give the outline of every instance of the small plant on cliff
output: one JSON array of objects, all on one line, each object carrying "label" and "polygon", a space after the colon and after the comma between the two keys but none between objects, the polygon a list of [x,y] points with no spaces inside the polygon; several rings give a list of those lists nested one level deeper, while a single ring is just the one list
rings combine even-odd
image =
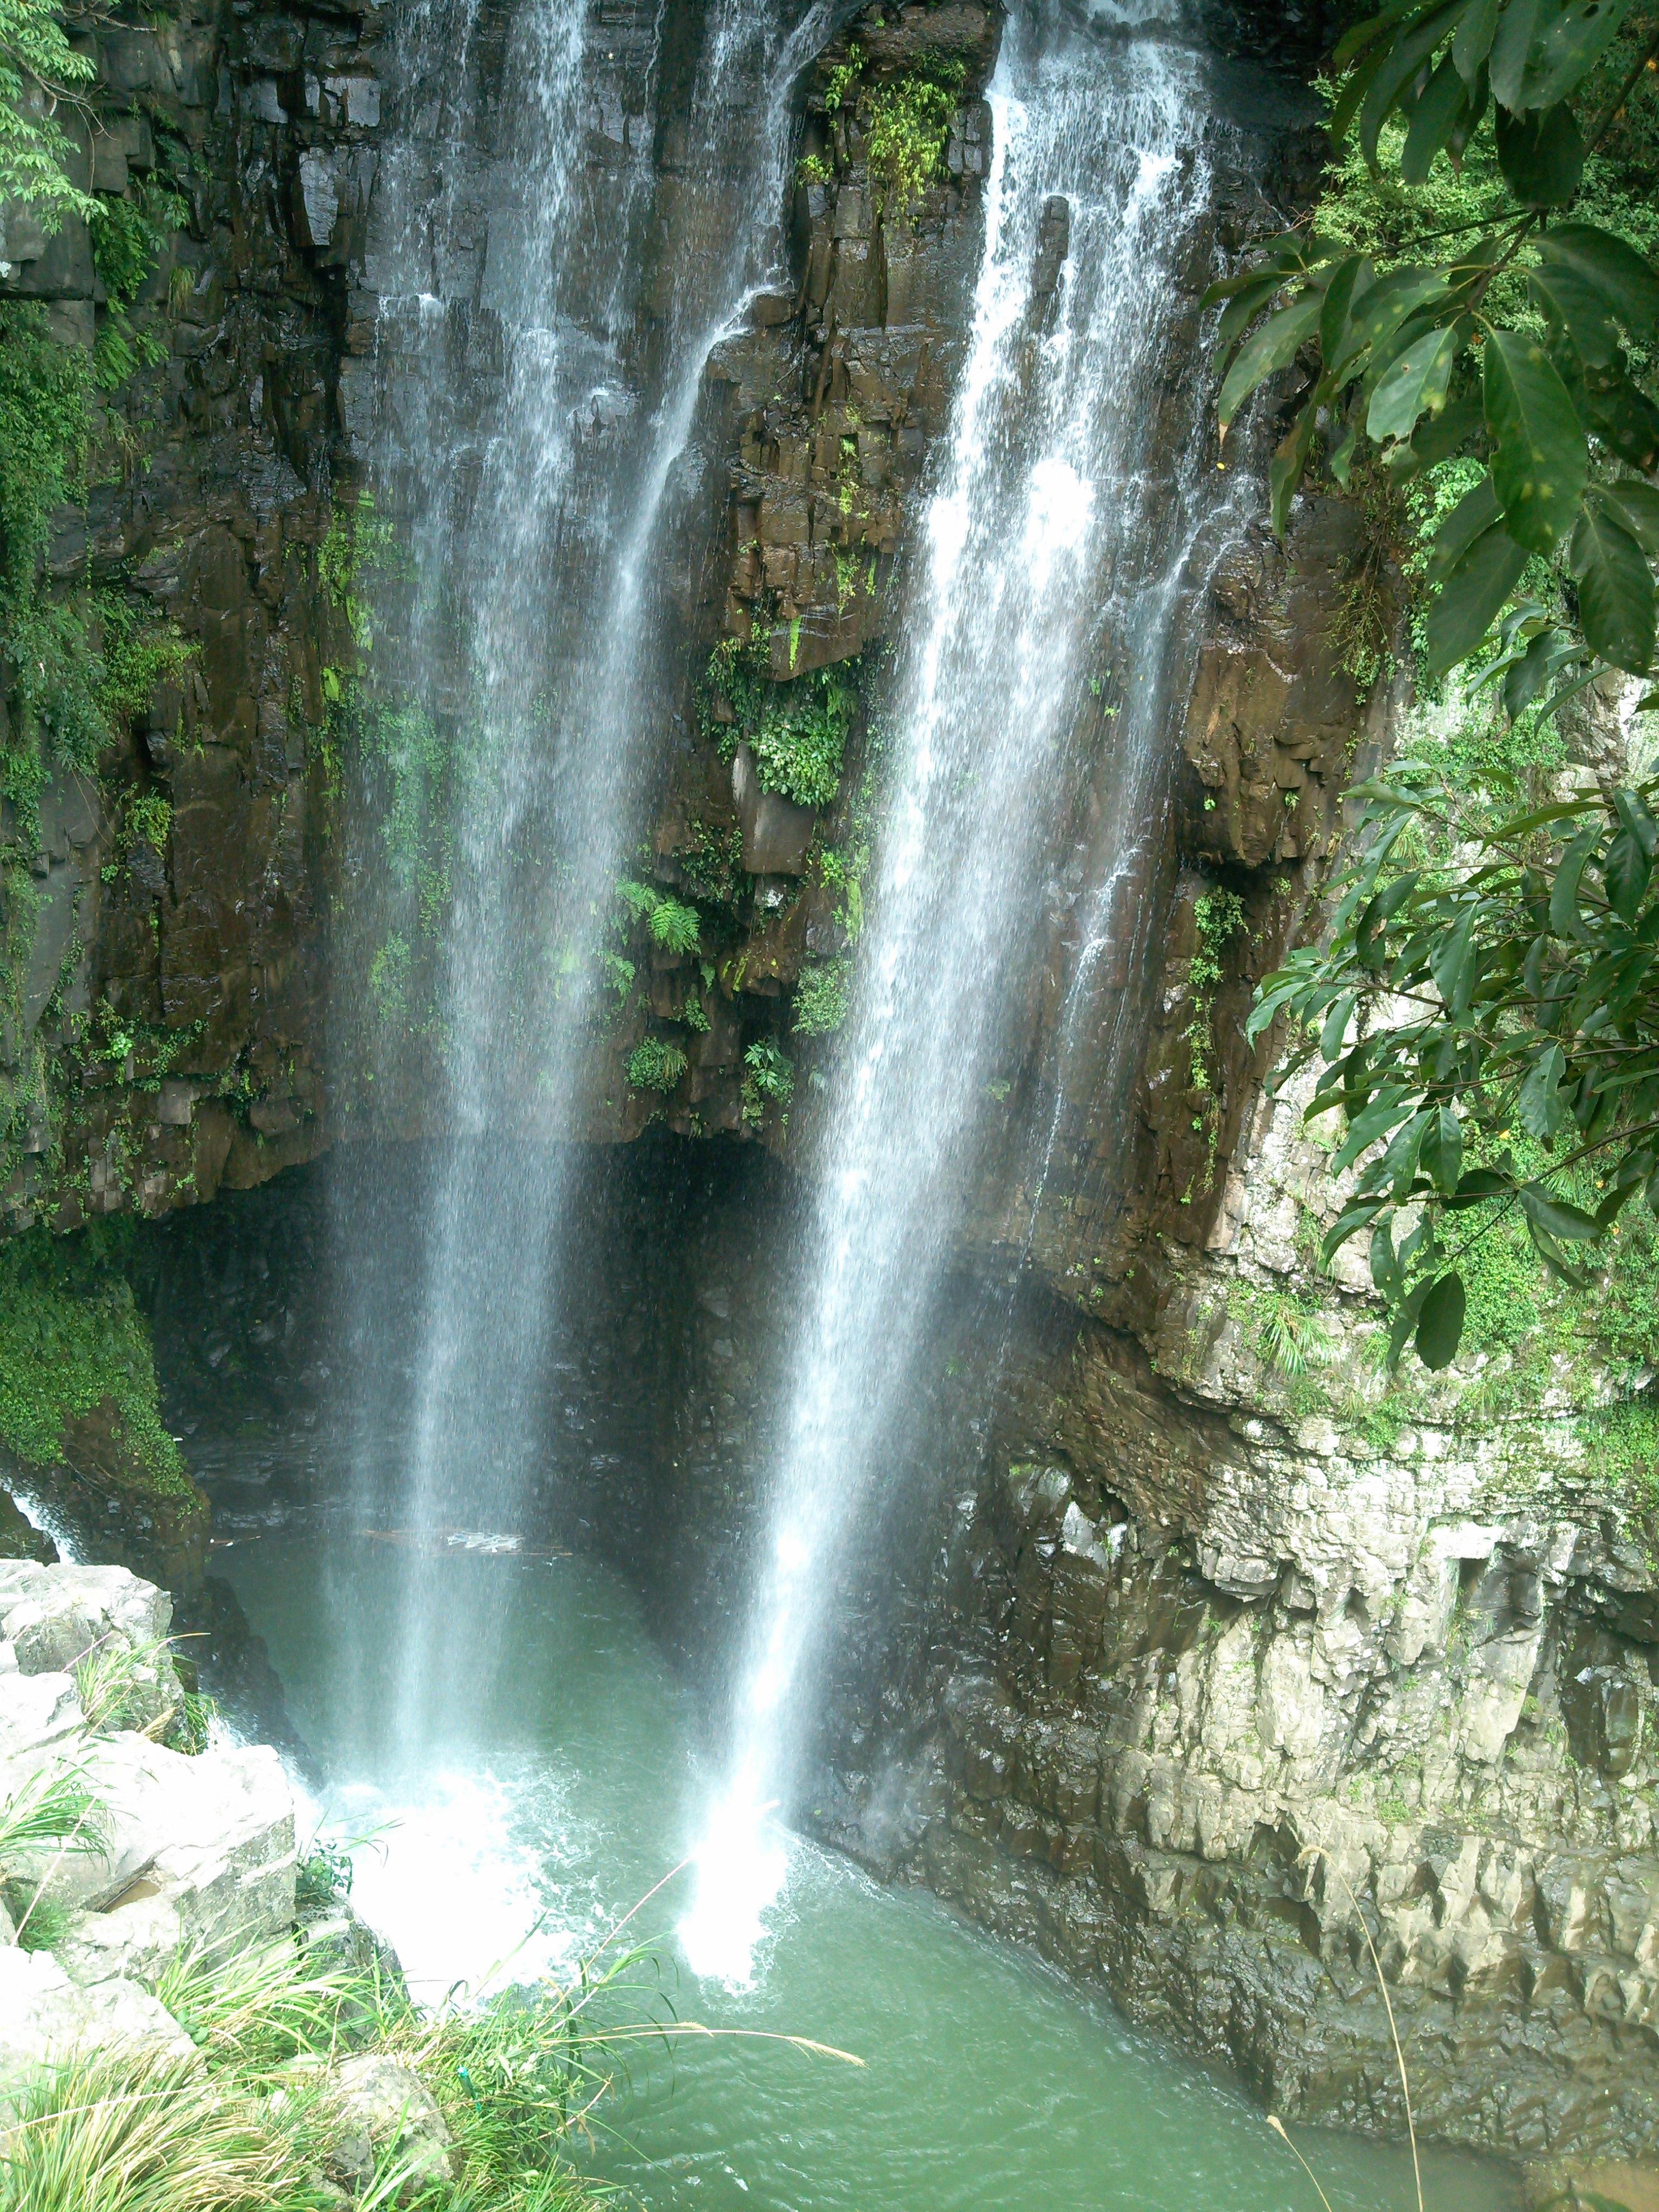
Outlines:
[{"label": "small plant on cliff", "polygon": [[[90,1787],[85,1767],[70,1760],[59,1760],[39,1766],[0,1808],[0,1902],[13,1923],[13,1940],[26,1951],[46,1948],[62,1936],[63,1908],[46,1899],[45,1890],[58,1857],[72,1854],[92,1855],[101,1850],[108,1832],[108,1810]],[[41,1869],[42,1853],[53,1854]]]},{"label": "small plant on cliff", "polygon": [[1241,896],[1231,890],[1218,890],[1200,895],[1194,902],[1193,913],[1197,945],[1189,963],[1188,982],[1191,1017],[1184,1036],[1189,1049],[1190,1088],[1210,1095],[1215,1090],[1213,1016],[1215,995],[1223,977],[1222,957],[1228,942],[1244,927],[1244,912]]},{"label": "small plant on cliff", "polygon": [[166,854],[172,826],[173,809],[171,803],[161,792],[151,789],[136,794],[128,805],[118,841],[122,850],[129,853],[137,844],[144,844],[159,857]]},{"label": "small plant on cliff", "polygon": [[742,836],[739,829],[720,830],[699,819],[691,825],[690,843],[675,854],[686,882],[696,896],[714,905],[729,905],[736,903],[749,880],[742,866]]},{"label": "small plant on cliff", "polygon": [[683,1078],[689,1065],[685,1053],[680,1048],[653,1036],[641,1041],[629,1055],[624,1066],[629,1085],[635,1091],[649,1091],[666,1094],[672,1091]]},{"label": "small plant on cliff", "polygon": [[745,1073],[742,1086],[742,1109],[744,1120],[758,1123],[769,1105],[775,1105],[786,1113],[793,1097],[794,1083],[793,1066],[772,1040],[765,1039],[750,1045],[744,1054]]},{"label": "small plant on cliff", "polygon": [[694,908],[665,896],[659,901],[650,918],[650,933],[654,941],[670,951],[681,956],[696,952],[701,927],[699,917]]},{"label": "small plant on cliff", "polygon": [[364,491],[353,504],[337,502],[318,553],[318,571],[334,605],[344,615],[354,642],[361,654],[371,652],[374,641],[374,609],[364,586],[375,574],[398,573],[399,562],[393,525],[376,514],[373,495]]}]

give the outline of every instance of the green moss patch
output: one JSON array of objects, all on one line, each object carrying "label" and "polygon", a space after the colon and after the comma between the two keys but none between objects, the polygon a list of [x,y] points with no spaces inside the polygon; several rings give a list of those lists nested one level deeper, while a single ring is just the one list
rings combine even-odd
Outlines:
[{"label": "green moss patch", "polygon": [[96,1230],[64,1239],[37,1230],[0,1244],[0,1444],[26,1465],[40,1468],[64,1465],[65,1431],[108,1406],[112,1438],[133,1474],[133,1486],[160,1496],[195,1496],[177,1446],[161,1422],[149,1331],[125,1278]]}]

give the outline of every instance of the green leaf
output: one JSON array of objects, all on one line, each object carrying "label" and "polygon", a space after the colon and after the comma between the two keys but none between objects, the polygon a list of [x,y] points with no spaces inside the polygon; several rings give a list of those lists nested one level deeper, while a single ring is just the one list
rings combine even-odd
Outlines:
[{"label": "green leaf", "polygon": [[1290,506],[1304,477],[1319,410],[1316,397],[1310,397],[1293,426],[1275,450],[1270,466],[1270,517],[1275,535],[1282,544]]},{"label": "green leaf", "polygon": [[1468,1170],[1461,1177],[1455,1194],[1447,1202],[1454,1210],[1462,1210],[1506,1194],[1511,1187],[1510,1179],[1499,1171],[1486,1168],[1475,1168]]},{"label": "green leaf", "polygon": [[1636,840],[1644,857],[1650,862],[1659,852],[1659,826],[1640,794],[1623,788],[1615,790],[1613,795],[1613,806],[1624,827]]},{"label": "green leaf", "polygon": [[1328,362],[1336,359],[1353,301],[1368,289],[1373,276],[1372,265],[1368,256],[1353,254],[1336,267],[1325,288],[1321,313],[1319,336],[1322,360]]},{"label": "green leaf", "polygon": [[1513,720],[1539,696],[1550,674],[1553,655],[1561,648],[1560,632],[1547,629],[1533,637],[1522,658],[1510,665],[1504,676],[1502,693],[1504,708]]},{"label": "green leaf", "polygon": [[1334,48],[1333,58],[1337,69],[1346,69],[1359,53],[1372,46],[1383,32],[1406,16],[1411,15],[1419,9],[1423,0],[1390,0],[1390,3],[1344,33]]},{"label": "green leaf", "polygon": [[1650,557],[1659,557],[1659,489],[1627,479],[1600,489],[1599,496],[1603,501],[1611,501],[1621,520]]},{"label": "green leaf", "polygon": [[1582,398],[1588,425],[1617,458],[1642,471],[1659,468],[1659,409],[1620,368],[1614,373],[1587,372]]},{"label": "green leaf", "polygon": [[1549,928],[1559,939],[1584,942],[1585,933],[1579,916],[1578,893],[1583,869],[1601,838],[1600,825],[1593,825],[1580,832],[1566,848],[1556,871],[1550,894],[1548,909]]},{"label": "green leaf", "polygon": [[1366,1179],[1375,1188],[1388,1184],[1396,1202],[1407,1196],[1416,1174],[1419,1160],[1434,1116],[1427,1111],[1418,1113],[1395,1133],[1382,1158]]},{"label": "green leaf", "polygon": [[1339,1174],[1370,1146],[1407,1118],[1412,1109],[1395,1090],[1362,1112],[1351,1124],[1343,1143],[1333,1158],[1332,1173]]},{"label": "green leaf", "polygon": [[1443,402],[1458,346],[1455,328],[1432,329],[1407,347],[1382,375],[1371,396],[1366,419],[1366,433],[1375,441],[1409,438],[1420,415],[1437,412]]},{"label": "green leaf", "polygon": [[1598,1233],[1594,1218],[1574,1205],[1556,1199],[1543,1184],[1534,1182],[1522,1186],[1518,1194],[1523,1211],[1533,1225],[1553,1237],[1566,1242],[1589,1241]]},{"label": "green leaf", "polygon": [[1463,907],[1452,927],[1441,936],[1430,959],[1431,974],[1443,1000],[1450,1012],[1458,1013],[1467,1009],[1473,988],[1478,957],[1474,942],[1474,931],[1479,908],[1473,902]]},{"label": "green leaf", "polygon": [[1585,435],[1565,386],[1537,341],[1518,331],[1491,330],[1485,346],[1483,383],[1487,424],[1495,441],[1492,476],[1510,537],[1529,550],[1547,555],[1571,526],[1589,473]]},{"label": "green leaf", "polygon": [[1425,627],[1428,672],[1431,677],[1442,674],[1479,647],[1524,570],[1528,554],[1500,526],[1493,526],[1477,538],[1451,570],[1427,614]]},{"label": "green leaf", "polygon": [[1327,125],[1328,140],[1334,150],[1340,148],[1362,104],[1387,60],[1390,48],[1388,41],[1379,41],[1351,70],[1342,84]]},{"label": "green leaf", "polygon": [[1338,386],[1353,374],[1364,352],[1382,347],[1409,315],[1445,296],[1450,289],[1442,271],[1420,266],[1407,267],[1392,271],[1376,280],[1355,301],[1340,353],[1328,365]]},{"label": "green leaf", "polygon": [[1462,1279],[1455,1270],[1437,1278],[1422,1302],[1416,1323],[1415,1348],[1425,1366],[1437,1372],[1449,1364],[1455,1355],[1462,1332],[1466,1309],[1466,1292]]},{"label": "green leaf", "polygon": [[1388,1357],[1388,1362],[1390,1371],[1396,1366],[1405,1344],[1414,1330],[1420,1310],[1432,1287],[1431,1280],[1425,1279],[1402,1300],[1396,1310],[1391,1325]]},{"label": "green leaf", "polygon": [[1452,52],[1454,62],[1465,83],[1473,89],[1480,70],[1488,59],[1503,0],[1473,0],[1460,22],[1453,41]]},{"label": "green leaf", "polygon": [[1565,1060],[1559,1045],[1552,1044],[1534,1062],[1522,1085],[1516,1099],[1516,1114],[1524,1129],[1540,1143],[1553,1142],[1565,1119],[1565,1109],[1559,1094],[1559,1085],[1565,1071]]},{"label": "green leaf", "polygon": [[1599,60],[1617,34],[1629,10],[1632,0],[1568,0],[1553,21],[1545,28],[1524,74],[1523,92],[1526,106],[1542,109],[1566,100]]},{"label": "green leaf", "polygon": [[1337,1249],[1359,1230],[1373,1221],[1388,1202],[1382,1196],[1375,1196],[1351,1203],[1343,1212],[1322,1241],[1322,1260],[1327,1265]]},{"label": "green leaf", "polygon": [[1345,992],[1336,999],[1327,1014],[1322,1029],[1320,1048],[1322,1059],[1328,1062],[1336,1060],[1353,1009],[1354,995],[1352,992]]},{"label": "green leaf", "polygon": [[1488,474],[1463,495],[1438,527],[1433,544],[1427,573],[1431,582],[1449,573],[1477,538],[1501,519],[1501,509],[1492,478]]},{"label": "green leaf", "polygon": [[1528,283],[1534,300],[1546,315],[1565,331],[1584,363],[1607,368],[1619,357],[1619,342],[1608,305],[1599,289],[1587,282],[1579,272],[1565,264],[1556,267],[1532,271]]},{"label": "green leaf", "polygon": [[1583,143],[1571,109],[1563,103],[1535,113],[1513,115],[1502,105],[1495,112],[1495,134],[1500,171],[1517,198],[1531,207],[1563,206],[1575,196],[1582,179],[1585,154]]},{"label": "green leaf", "polygon": [[1546,232],[1539,243],[1546,270],[1567,269],[1601,293],[1608,307],[1635,336],[1651,334],[1659,325],[1659,276],[1647,260],[1625,240],[1597,227],[1585,224],[1562,224]]},{"label": "green leaf", "polygon": [[1651,661],[1655,638],[1655,596],[1652,575],[1639,544],[1607,503],[1588,502],[1580,516],[1569,550],[1569,565],[1577,582],[1579,610],[1584,635],[1593,649],[1613,665],[1636,673],[1645,673]]},{"label": "green leaf", "polygon": [[1650,862],[1629,830],[1621,830],[1612,842],[1601,871],[1611,907],[1620,919],[1630,924],[1637,920],[1650,874]]},{"label": "green leaf", "polygon": [[1217,405],[1218,418],[1224,434],[1243,402],[1266,378],[1287,366],[1316,326],[1322,302],[1319,294],[1310,291],[1288,307],[1279,311],[1243,344],[1224,383]]},{"label": "green leaf", "polygon": [[1383,1295],[1391,1297],[1397,1294],[1401,1284],[1401,1276],[1389,1223],[1385,1220],[1377,1223],[1373,1228],[1369,1253],[1370,1270],[1374,1286]]},{"label": "green leaf", "polygon": [[1380,936],[1387,925],[1414,894],[1419,880],[1418,871],[1403,872],[1372,898],[1362,914],[1355,929],[1355,955],[1362,965],[1374,969],[1380,968],[1385,957]]},{"label": "green leaf", "polygon": [[1528,65],[1540,33],[1554,9],[1556,0],[1509,0],[1496,27],[1489,54],[1490,77],[1494,98],[1505,108],[1519,112],[1528,104],[1523,93]]},{"label": "green leaf", "polygon": [[1401,176],[1407,185],[1418,187],[1426,180],[1435,154],[1444,146],[1468,101],[1468,91],[1452,53],[1443,57],[1414,107],[1400,160]]},{"label": "green leaf", "polygon": [[1449,400],[1437,415],[1419,422],[1412,440],[1413,453],[1421,466],[1430,467],[1455,453],[1484,429],[1484,410],[1479,391],[1471,391]]},{"label": "green leaf", "polygon": [[1249,278],[1231,300],[1221,318],[1216,340],[1218,357],[1224,361],[1247,327],[1285,283],[1282,272],[1272,271]]},{"label": "green leaf", "polygon": [[1453,1106],[1443,1104],[1437,1109],[1422,1148],[1422,1164],[1438,1190],[1448,1197],[1455,1194],[1459,1185],[1463,1150],[1463,1133],[1461,1121]]},{"label": "green leaf", "polygon": [[1359,142],[1362,155],[1374,173],[1377,168],[1377,143],[1382,123],[1422,64],[1449,31],[1460,12],[1464,0],[1448,0],[1448,3],[1406,27],[1391,41],[1386,58],[1369,87],[1360,112]]}]

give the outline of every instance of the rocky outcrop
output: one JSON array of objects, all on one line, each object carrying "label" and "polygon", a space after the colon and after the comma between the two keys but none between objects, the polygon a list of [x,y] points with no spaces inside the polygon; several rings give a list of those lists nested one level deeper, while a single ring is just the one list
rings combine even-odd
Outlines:
[{"label": "rocky outcrop", "polygon": [[[167,1736],[189,1743],[191,1727],[167,1643],[173,1612],[167,1594],[119,1569],[0,1563],[0,1901],[7,1915],[0,1953],[0,2097],[14,2092],[46,2062],[116,2044],[188,2059],[196,2047],[153,1994],[167,1967],[183,1953],[213,1954],[258,1943],[293,1925],[296,1863],[292,1794],[274,1751],[218,1742],[191,1752],[168,1747]],[[51,1838],[33,1841],[11,1832],[9,1816],[56,1793],[61,1802],[57,1817],[32,1823]],[[49,1950],[31,1931],[50,1931]]]}]

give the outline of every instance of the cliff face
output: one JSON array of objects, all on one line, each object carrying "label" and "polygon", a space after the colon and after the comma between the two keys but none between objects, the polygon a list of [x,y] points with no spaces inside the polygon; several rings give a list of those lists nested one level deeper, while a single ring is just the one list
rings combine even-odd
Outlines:
[{"label": "cliff face", "polygon": [[[1101,965],[1097,1005],[1066,1021],[1079,950],[1066,862],[1087,842],[1091,785],[1056,830],[1056,888],[1022,1012],[1018,1078],[986,1134],[963,1234],[846,1576],[818,1766],[804,1816],[886,1873],[926,1881],[1081,1972],[1103,1974],[1133,2012],[1237,2067],[1283,2110],[1395,2129],[1397,2081],[1361,1923],[1374,1936],[1409,2038],[1420,2124],[1511,2152],[1644,2150],[1659,2140],[1645,2085],[1659,2023],[1659,1587],[1630,1486],[1597,1443],[1594,1375],[1562,1376],[1553,1401],[1480,1415],[1479,1354],[1444,1383],[1384,1396],[1369,1347],[1379,1320],[1360,1278],[1317,1276],[1311,1252],[1336,1210],[1322,1154],[1242,1036],[1252,986],[1306,922],[1341,827],[1342,791],[1391,741],[1404,702],[1360,696],[1346,610],[1373,548],[1345,503],[1308,500],[1282,549],[1244,523],[1204,589],[1189,685],[1170,703],[1179,756],[1170,830],[1130,889],[1158,921],[1142,969]],[[418,1271],[387,1219],[419,1219],[423,1156],[416,1146],[351,1156],[252,1191],[346,1134],[437,1134],[451,1109],[420,992],[376,970],[398,924],[385,868],[396,765],[353,751],[346,687],[373,665],[358,497],[376,427],[421,332],[387,326],[373,286],[383,109],[432,100],[430,147],[444,140],[444,100],[465,97],[488,122],[514,10],[483,5],[458,86],[398,80],[374,9],[177,10],[162,27],[96,30],[109,113],[87,150],[100,189],[131,198],[164,161],[189,212],[143,295],[166,355],[111,401],[144,438],[62,518],[49,553],[64,593],[113,588],[175,623],[191,650],[143,700],[95,781],[58,776],[40,800],[0,816],[12,1003],[0,1048],[12,1115],[8,1222],[70,1228],[249,1192],[155,1233],[141,1271],[172,1421],[200,1473],[335,1464],[315,1438],[383,1408],[343,1374],[397,1364],[398,1331],[345,1350],[331,1339],[329,1268],[379,1254],[394,1318]],[[664,566],[674,673],[653,706],[646,900],[696,902],[695,951],[656,939],[638,915],[617,941],[637,977],[625,1012],[593,1035],[580,1127],[591,1231],[548,1374],[538,1511],[625,1560],[651,1591],[663,1628],[714,1678],[741,1613],[788,1381],[800,1185],[814,1149],[811,1073],[833,1048],[794,1042],[791,994],[847,954],[856,929],[845,872],[823,861],[857,848],[872,762],[866,676],[892,639],[914,496],[961,359],[981,215],[998,18],[974,0],[865,12],[803,81],[802,167],[788,210],[793,283],[716,347],[697,403],[693,478]],[[640,307],[618,354],[617,419],[654,388],[678,258],[707,213],[684,155],[696,12],[671,10],[654,63],[651,11],[614,9],[581,88],[598,292],[608,255],[637,254]],[[848,124],[853,47],[866,82],[896,82],[925,49],[959,67],[941,171],[902,221],[878,218],[868,143]],[[837,795],[821,807],[761,787],[746,735],[733,647],[756,684],[799,684],[840,667],[854,692]],[[1180,355],[1167,388],[1190,397],[1209,254],[1306,164],[1289,130],[1243,161],[1184,272]],[[46,302],[62,337],[94,337],[106,313],[84,239],[12,240],[0,293]],[[485,436],[502,374],[479,266],[434,272],[455,390]],[[796,1111],[745,1091],[744,1054],[770,1039],[798,1059]],[[629,1085],[629,1055],[651,1040],[684,1050],[662,1086]],[[1132,1003],[1136,1047],[1121,1067],[1114,1012]],[[433,192],[487,192],[489,161]],[[595,412],[588,465],[602,472],[610,421]]]},{"label": "cliff face", "polygon": [[[342,360],[367,336],[351,325],[346,270],[374,174],[374,10],[183,7],[157,27],[100,21],[87,34],[100,66],[87,173],[109,204],[133,209],[165,187],[179,214],[131,307],[156,358],[97,396],[86,503],[56,516],[46,560],[54,593],[83,607],[112,593],[122,607],[175,628],[187,648],[124,714],[131,733],[88,774],[57,770],[41,794],[38,825],[15,807],[1,822],[9,1004],[0,1051],[10,1109],[3,1198],[9,1224],[63,1227],[128,1208],[148,1215],[258,1181],[325,1142],[323,1033],[329,867],[321,815],[327,769],[317,756],[323,666],[338,659],[344,620],[325,581]],[[55,336],[94,345],[112,318],[84,224],[70,217],[55,240],[15,238],[0,296],[45,302]]]}]

